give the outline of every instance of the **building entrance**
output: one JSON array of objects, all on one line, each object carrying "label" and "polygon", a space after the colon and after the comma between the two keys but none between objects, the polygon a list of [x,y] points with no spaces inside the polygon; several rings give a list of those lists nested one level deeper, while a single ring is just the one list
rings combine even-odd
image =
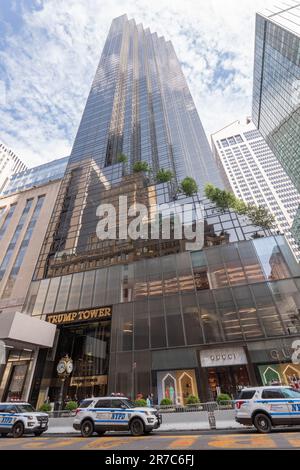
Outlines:
[{"label": "building entrance", "polygon": [[71,374],[65,381],[63,397],[65,403],[71,399],[78,402],[85,398],[96,396],[104,396],[107,392],[107,379],[109,362],[110,332],[111,323],[109,319],[108,321],[102,321],[68,325],[61,326],[59,336],[52,375],[50,382],[49,393],[49,400],[57,405],[59,398],[61,383],[56,370],[59,360],[67,354],[73,361],[73,370]]},{"label": "building entrance", "polygon": [[233,366],[210,368],[207,369],[208,383],[209,393],[210,399],[215,400],[220,393],[225,393],[229,395],[233,398],[236,398],[241,388],[250,385],[249,377],[246,365],[240,365],[238,366]]}]

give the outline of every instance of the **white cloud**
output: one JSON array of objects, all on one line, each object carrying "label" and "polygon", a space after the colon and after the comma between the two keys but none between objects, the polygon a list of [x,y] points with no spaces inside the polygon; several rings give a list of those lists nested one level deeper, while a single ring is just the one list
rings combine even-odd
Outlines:
[{"label": "white cloud", "polygon": [[208,135],[251,111],[252,79],[253,66],[255,11],[266,7],[274,0],[210,0],[151,0],[130,0],[105,2],[101,0],[46,0],[35,3],[44,8],[30,12],[23,1],[23,27],[14,34],[7,28],[6,47],[0,51],[0,58],[4,72],[0,72],[0,78],[6,87],[6,104],[0,108],[0,137],[31,166],[69,154],[109,27],[113,18],[125,13],[132,18],[171,40],[181,62],[202,121]]}]

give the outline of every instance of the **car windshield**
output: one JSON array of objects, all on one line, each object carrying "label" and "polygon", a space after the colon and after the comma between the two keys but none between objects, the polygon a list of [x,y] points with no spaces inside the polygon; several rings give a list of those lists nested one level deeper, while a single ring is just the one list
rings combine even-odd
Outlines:
[{"label": "car windshield", "polygon": [[282,391],[285,397],[290,398],[296,398],[300,399],[300,391],[290,388],[285,388],[287,389],[283,389]]},{"label": "car windshield", "polygon": [[130,408],[134,408],[137,406],[130,400],[123,400],[123,402],[126,406],[126,407]]},{"label": "car windshield", "polygon": [[16,406],[18,407],[17,408],[18,412],[22,413],[29,412],[35,412],[35,409],[31,406],[33,405],[27,404],[20,404]]}]

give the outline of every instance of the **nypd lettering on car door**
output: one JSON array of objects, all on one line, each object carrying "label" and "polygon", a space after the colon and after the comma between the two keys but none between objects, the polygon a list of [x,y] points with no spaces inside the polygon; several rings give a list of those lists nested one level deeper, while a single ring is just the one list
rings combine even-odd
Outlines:
[{"label": "nypd lettering on car door", "polygon": [[130,414],[125,414],[127,413],[121,412],[117,409],[105,410],[106,411],[99,409],[95,409],[93,410],[96,414],[95,418],[95,422],[102,422],[104,423],[117,422],[122,425],[122,421],[126,422],[126,425],[130,416]]}]

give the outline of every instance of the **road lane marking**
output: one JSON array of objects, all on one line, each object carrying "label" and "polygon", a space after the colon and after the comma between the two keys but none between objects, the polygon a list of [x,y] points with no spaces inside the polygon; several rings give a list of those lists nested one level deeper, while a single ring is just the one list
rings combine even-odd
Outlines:
[{"label": "road lane marking", "polygon": [[298,433],[285,433],[287,434],[282,434],[282,435],[287,441],[290,445],[291,446],[296,448],[300,448],[300,434]]},{"label": "road lane marking", "polygon": [[113,438],[105,437],[99,437],[101,438],[97,438],[80,448],[81,450],[88,449],[90,450],[95,449],[108,449],[112,448],[116,446],[118,447],[121,445],[128,443],[128,437],[126,438],[121,438],[111,437]]},{"label": "road lane marking", "polygon": [[1,448],[8,446],[12,447],[17,446],[23,445],[22,444],[22,443],[30,440],[30,438],[16,438],[18,439],[10,438],[4,438],[5,440],[3,443],[1,439],[0,445],[0,449]]},{"label": "road lane marking", "polygon": [[238,448],[242,449],[249,448],[255,449],[258,448],[276,448],[277,445],[270,436],[260,435],[255,435],[251,436],[247,435],[219,435],[214,437],[214,439],[208,441],[208,446],[216,448],[220,448],[231,449]]},{"label": "road lane marking", "polygon": [[168,448],[173,449],[183,449],[191,447],[194,443],[198,440],[199,436],[183,436],[175,439],[168,447]]}]

